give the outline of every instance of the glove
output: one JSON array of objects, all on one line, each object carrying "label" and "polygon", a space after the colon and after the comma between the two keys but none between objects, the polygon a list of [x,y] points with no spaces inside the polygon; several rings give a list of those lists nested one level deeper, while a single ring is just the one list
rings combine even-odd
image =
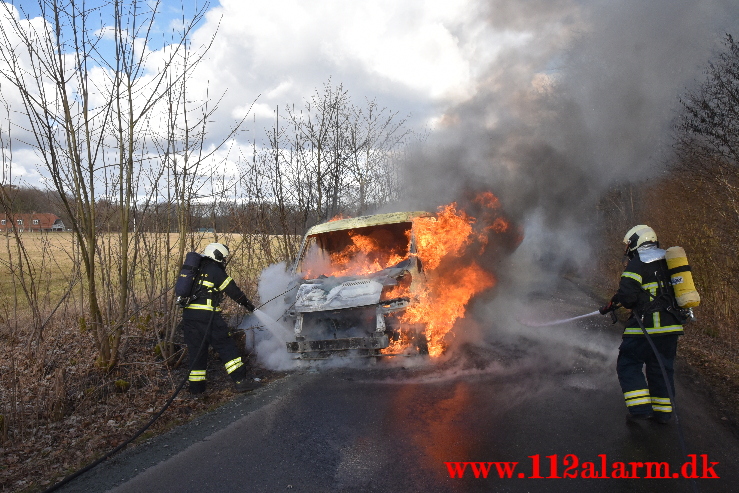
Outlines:
[{"label": "glove", "polygon": [[605,305],[599,308],[600,315],[604,315],[615,310],[617,308],[616,307],[612,301],[610,301]]},{"label": "glove", "polygon": [[256,308],[255,307],[251,302],[247,300],[243,305],[245,307],[248,312],[252,313],[254,312]]}]

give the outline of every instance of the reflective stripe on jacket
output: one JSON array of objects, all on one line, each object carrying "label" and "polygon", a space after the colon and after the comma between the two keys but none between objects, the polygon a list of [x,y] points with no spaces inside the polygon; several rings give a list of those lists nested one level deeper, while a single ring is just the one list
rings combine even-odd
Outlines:
[{"label": "reflective stripe on jacket", "polygon": [[[633,255],[621,277],[618,291],[612,300],[633,311],[631,317],[627,322],[623,336],[644,336],[636,317],[643,315],[642,321],[646,330],[650,335],[675,334],[683,334],[683,328],[678,319],[666,309],[674,300],[674,293],[669,282],[666,260],[662,259],[646,263],[641,260],[639,255]],[[661,293],[660,283],[663,287]]]}]

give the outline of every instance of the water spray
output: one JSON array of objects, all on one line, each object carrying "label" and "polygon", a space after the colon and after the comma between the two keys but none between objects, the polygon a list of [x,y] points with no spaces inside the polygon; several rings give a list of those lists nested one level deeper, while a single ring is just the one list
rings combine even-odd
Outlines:
[{"label": "water spray", "polygon": [[286,341],[281,332],[285,331],[284,327],[264,312],[259,309],[255,309],[253,313],[256,318],[261,322],[263,326],[267,328],[270,332],[274,336],[279,340],[285,345]]},{"label": "water spray", "polygon": [[539,327],[550,326],[568,323],[576,320],[585,318],[597,315],[601,315],[599,310],[596,310],[593,312],[565,319],[548,322],[541,323],[535,322],[527,322],[519,321],[523,324],[532,327]]}]

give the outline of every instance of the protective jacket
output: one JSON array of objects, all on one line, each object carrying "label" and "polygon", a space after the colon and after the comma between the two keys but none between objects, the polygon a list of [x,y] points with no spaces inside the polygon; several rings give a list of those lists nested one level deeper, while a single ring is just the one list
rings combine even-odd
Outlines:
[{"label": "protective jacket", "polygon": [[674,292],[669,282],[668,268],[665,258],[665,251],[658,248],[654,244],[639,247],[631,259],[622,275],[617,293],[612,298],[612,303],[619,303],[626,308],[632,310],[632,314],[626,325],[623,337],[644,337],[636,317],[641,317],[645,328],[651,336],[657,336],[671,334],[683,335],[683,328],[677,314]]},{"label": "protective jacket", "polygon": [[238,303],[244,306],[250,311],[254,311],[254,306],[233,280],[226,272],[222,264],[206,257],[201,261],[199,274],[195,280],[194,296],[190,303],[184,307],[183,318],[209,318],[211,311],[221,312],[220,303],[224,293]]}]

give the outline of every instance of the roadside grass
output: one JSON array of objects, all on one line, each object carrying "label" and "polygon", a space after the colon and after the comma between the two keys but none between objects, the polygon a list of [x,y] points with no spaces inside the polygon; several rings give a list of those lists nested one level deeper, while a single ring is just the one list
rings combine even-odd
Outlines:
[{"label": "roadside grass", "polygon": [[[91,462],[133,435],[161,408],[187,373],[187,364],[174,368],[166,367],[152,352],[152,340],[133,332],[126,354],[127,363],[119,365],[109,373],[100,372],[92,363],[94,352],[86,336],[58,319],[48,336],[40,347],[29,348],[23,341],[0,344],[0,414],[11,418],[8,423],[13,434],[5,439],[0,433],[0,491],[37,492]],[[210,355],[208,363],[208,390],[205,399],[191,399],[185,388],[167,411],[143,436],[138,438],[129,448],[135,447],[152,437],[166,432],[214,409],[234,398],[231,381],[215,355]],[[56,415],[53,403],[55,393],[54,380],[63,367],[64,412]],[[281,376],[256,367],[249,363],[249,375],[267,382]],[[131,383],[124,389],[115,385],[120,379]],[[242,348],[247,359],[252,362],[251,355]]]}]

